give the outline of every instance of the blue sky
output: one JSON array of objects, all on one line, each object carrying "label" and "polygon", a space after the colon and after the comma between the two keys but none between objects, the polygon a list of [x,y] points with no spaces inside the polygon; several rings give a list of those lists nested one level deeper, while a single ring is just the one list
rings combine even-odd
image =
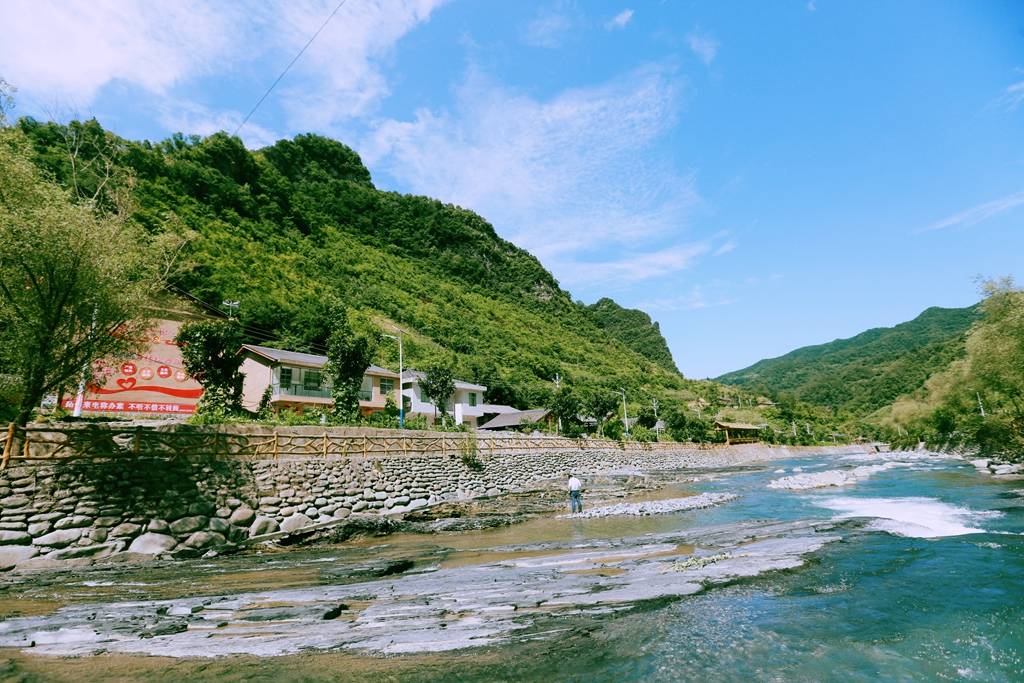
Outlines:
[{"label": "blue sky", "polygon": [[[712,376],[807,345],[910,319],[928,306],[964,306],[977,300],[976,275],[1024,275],[1024,5],[1014,2],[841,2],[830,0],[760,2],[503,2],[475,0],[349,0],[240,133],[252,148],[307,130],[332,135],[359,150],[379,187],[424,194],[475,209],[493,223],[500,234],[535,253],[575,297],[589,303],[605,295],[657,318],[681,369],[690,377]],[[335,0],[297,0],[289,3],[97,0],[87,3],[8,0],[0,5],[0,75],[19,88],[17,114],[59,118],[90,115],[126,137],[160,139],[176,131],[204,134],[234,127],[337,4]]]}]

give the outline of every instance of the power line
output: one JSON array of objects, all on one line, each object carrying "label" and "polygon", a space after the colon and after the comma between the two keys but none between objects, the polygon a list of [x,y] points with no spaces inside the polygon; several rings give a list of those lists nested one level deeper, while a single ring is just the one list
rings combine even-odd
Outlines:
[{"label": "power line", "polygon": [[265,92],[259,99],[235,130],[233,134],[237,136],[239,132],[276,86],[284,77],[292,67],[310,46],[346,2],[348,0],[341,0],[332,12],[307,42]]}]

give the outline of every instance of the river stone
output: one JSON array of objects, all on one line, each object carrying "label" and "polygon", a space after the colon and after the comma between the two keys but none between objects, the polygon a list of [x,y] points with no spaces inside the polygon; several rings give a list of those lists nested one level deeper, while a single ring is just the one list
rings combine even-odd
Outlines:
[{"label": "river stone", "polygon": [[250,524],[255,517],[255,511],[248,507],[238,507],[230,514],[230,523],[240,526],[246,526]]},{"label": "river stone", "polygon": [[31,536],[27,533],[22,531],[0,530],[0,545],[25,545],[31,543]]},{"label": "river stone", "polygon": [[263,516],[256,517],[251,526],[248,534],[250,538],[261,535],[277,532],[279,528],[277,521],[271,518]]},{"label": "river stone", "polygon": [[92,520],[90,517],[83,515],[73,515],[59,520],[54,525],[55,529],[61,530],[86,527],[92,525]]},{"label": "river stone", "polygon": [[189,515],[198,516],[208,516],[216,510],[214,505],[205,501],[201,501],[190,504],[188,511]]},{"label": "river stone", "polygon": [[23,495],[14,495],[1,499],[0,500],[0,509],[7,510],[21,508],[26,506],[30,503],[30,499]]},{"label": "river stone", "polygon": [[280,516],[285,517],[289,517],[293,515],[296,511],[294,507],[288,506],[290,507],[284,507],[280,509]]},{"label": "river stone", "polygon": [[28,520],[29,522],[52,521],[63,517],[64,515],[58,512],[48,512],[46,513],[40,513],[30,516]]},{"label": "river stone", "polygon": [[305,515],[311,519],[319,516],[319,510],[314,507],[308,507],[304,512]]},{"label": "river stone", "polygon": [[118,524],[120,517],[116,516],[101,516],[94,521],[94,526],[101,527],[112,527]]},{"label": "river stone", "polygon": [[270,496],[267,496],[260,498],[259,503],[260,506],[277,506],[281,501],[280,497]]},{"label": "river stone", "polygon": [[282,531],[289,532],[308,526],[312,524],[312,520],[304,514],[300,513],[296,513],[286,519],[282,522],[280,527]]},{"label": "river stone", "polygon": [[347,508],[339,508],[333,514],[334,519],[343,519],[347,517],[351,514],[351,510]]},{"label": "river stone", "polygon": [[141,530],[141,525],[125,522],[114,527],[109,533],[111,538],[126,537],[132,537],[138,534]]},{"label": "river stone", "polygon": [[21,520],[14,520],[6,517],[3,521],[0,521],[0,530],[25,531],[27,530],[27,525],[25,521]]},{"label": "river stone", "polygon": [[209,525],[209,529],[214,532],[222,534],[226,534],[230,528],[230,525],[227,520],[218,517],[210,518]]},{"label": "river stone", "polygon": [[96,527],[91,530],[87,537],[96,543],[102,543],[107,540],[109,532],[108,528],[102,527]]},{"label": "river stone", "polygon": [[39,552],[37,548],[30,546],[9,546],[5,547],[0,547],[0,571],[5,571],[12,568],[17,564],[36,556]]},{"label": "river stone", "polygon": [[164,519],[151,519],[147,526],[147,531],[150,532],[160,534],[165,534],[170,531],[170,526]]},{"label": "river stone", "polygon": [[54,559],[61,560],[86,557],[97,559],[106,557],[116,552],[123,546],[112,544],[96,544],[91,545],[71,547],[53,551],[44,556],[48,559]]},{"label": "river stone", "polygon": [[208,547],[212,545],[220,545],[225,543],[225,538],[222,534],[210,531],[197,531],[192,534],[184,541],[183,545],[192,548],[200,549]]},{"label": "river stone", "polygon": [[175,521],[170,524],[170,531],[175,535],[179,536],[191,532],[197,531],[205,527],[209,521],[207,517],[203,516],[190,516]]},{"label": "river stone", "polygon": [[28,528],[28,533],[34,537],[42,535],[50,531],[52,525],[48,522],[42,521],[44,522],[39,522],[29,523]]},{"label": "river stone", "polygon": [[61,548],[69,545],[79,540],[82,535],[84,530],[80,528],[64,529],[54,531],[34,539],[33,542],[36,545],[57,548]]},{"label": "river stone", "polygon": [[234,509],[239,507],[243,504],[242,501],[236,498],[229,498],[225,501],[228,508]]},{"label": "river stone", "polygon": [[168,551],[177,545],[177,541],[173,537],[157,533],[147,532],[134,539],[128,548],[128,552],[153,555],[159,554]]}]

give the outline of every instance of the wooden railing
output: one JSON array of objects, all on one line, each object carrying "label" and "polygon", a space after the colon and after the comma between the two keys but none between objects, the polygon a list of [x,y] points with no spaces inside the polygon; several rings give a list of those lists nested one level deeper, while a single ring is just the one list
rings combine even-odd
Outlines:
[{"label": "wooden railing", "polygon": [[245,459],[263,459],[329,457],[361,457],[432,454],[447,455],[481,455],[510,452],[597,449],[615,449],[634,451],[700,449],[714,446],[668,442],[643,443],[631,441],[508,434],[495,435],[391,430],[312,430],[308,428],[285,428],[252,432],[192,427],[181,427],[169,430],[149,427],[117,427],[105,425],[16,427],[12,423],[2,434],[3,453],[0,470],[14,460],[59,460],[75,458],[148,457],[229,457]]}]

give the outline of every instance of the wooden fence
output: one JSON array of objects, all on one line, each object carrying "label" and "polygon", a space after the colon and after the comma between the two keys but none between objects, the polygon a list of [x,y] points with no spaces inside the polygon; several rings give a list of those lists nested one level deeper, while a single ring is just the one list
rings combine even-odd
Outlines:
[{"label": "wooden fence", "polygon": [[284,428],[267,431],[226,431],[193,427],[168,430],[149,427],[115,427],[104,425],[85,425],[78,427],[34,426],[19,428],[12,424],[2,434],[3,452],[0,469],[6,468],[11,461],[41,461],[80,458],[143,457],[227,457],[258,460],[287,458],[336,457],[362,457],[433,454],[462,456],[533,451],[557,451],[591,449],[619,449],[629,451],[646,451],[709,448],[714,446],[668,442],[649,443],[551,436],[532,436],[515,434],[483,435],[475,433],[454,433],[383,430],[361,433],[344,433],[353,430],[317,431],[300,428]]}]

